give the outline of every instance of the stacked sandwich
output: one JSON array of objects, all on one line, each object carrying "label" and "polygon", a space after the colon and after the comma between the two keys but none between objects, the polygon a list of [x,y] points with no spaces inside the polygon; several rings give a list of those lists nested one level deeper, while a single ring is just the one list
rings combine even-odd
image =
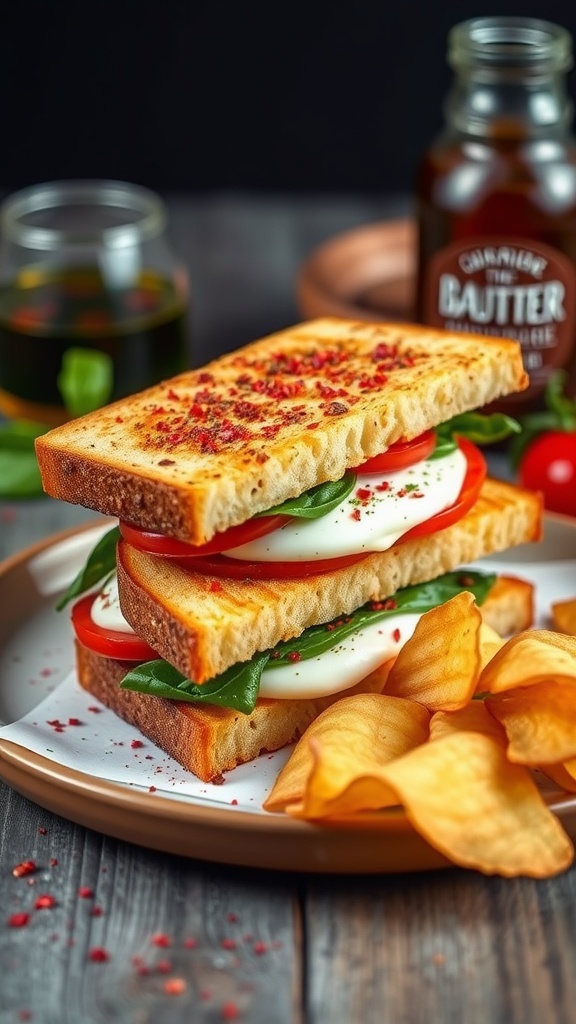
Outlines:
[{"label": "stacked sandwich", "polygon": [[323,709],[345,694],[382,689],[386,665],[410,635],[421,612],[463,589],[474,591],[486,620],[503,634],[528,626],[531,614],[530,587],[458,569],[476,558],[539,537],[541,513],[539,497],[486,477],[486,462],[473,440],[499,439],[510,425],[502,416],[483,418],[472,411],[527,385],[518,344],[511,341],[445,333],[415,326],[323,319],[295,326],[49,432],[37,440],[37,455],[47,493],[118,518],[119,524],[102,543],[72,593],[93,582],[95,565],[108,576],[107,552],[117,559],[117,573],[73,606],[79,683],[204,780],[217,780],[234,766],[294,741]]}]

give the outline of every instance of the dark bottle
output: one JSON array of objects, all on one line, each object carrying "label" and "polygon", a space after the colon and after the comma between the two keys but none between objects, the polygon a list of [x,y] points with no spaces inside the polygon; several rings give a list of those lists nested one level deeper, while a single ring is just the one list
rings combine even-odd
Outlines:
[{"label": "dark bottle", "polygon": [[522,344],[524,364],[531,380],[528,390],[496,405],[514,415],[541,407],[543,391],[552,370],[561,367],[569,370],[568,392],[576,396],[576,143],[571,134],[572,106],[567,94],[566,73],[572,63],[571,37],[564,28],[538,19],[510,17],[481,17],[459,24],[450,31],[448,59],[455,73],[445,109],[446,127],[424,156],[417,186],[419,245],[416,317],[422,322],[455,330],[516,338]]}]

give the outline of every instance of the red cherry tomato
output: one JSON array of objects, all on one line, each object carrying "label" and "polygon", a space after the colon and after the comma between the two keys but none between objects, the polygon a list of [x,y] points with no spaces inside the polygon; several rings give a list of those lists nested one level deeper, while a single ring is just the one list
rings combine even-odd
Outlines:
[{"label": "red cherry tomato", "polygon": [[[331,559],[285,562],[250,562],[219,554],[213,557],[179,559],[183,567],[201,574],[224,578],[264,580],[268,579],[297,578],[337,571],[369,557],[370,552]],[[463,517],[476,502],[486,474],[486,461],[477,447],[467,440],[460,438],[458,443],[466,458],[467,469],[459,497],[453,505],[408,531],[397,543],[419,536],[423,536],[440,531]]]},{"label": "red cherry tomato", "polygon": [[542,492],[545,509],[576,517],[576,432],[560,431],[549,431],[535,438],[526,449],[521,459],[519,475],[521,485],[527,489]]},{"label": "red cherry tomato", "polygon": [[436,445],[436,434],[432,429],[407,442],[397,442],[392,445],[384,452],[367,460],[355,468],[358,472],[367,474],[392,471],[405,468],[428,457],[433,452]]},{"label": "red cherry tomato", "polygon": [[140,662],[158,659],[158,655],[145,641],[135,634],[108,629],[98,625],[92,620],[91,613],[92,605],[97,595],[90,594],[80,600],[73,606],[71,616],[75,634],[79,642],[84,646],[100,654],[120,660]]},{"label": "red cherry tomato", "polygon": [[193,557],[211,555],[242,545],[265,535],[289,522],[292,517],[284,515],[276,515],[259,518],[254,518],[242,524],[230,528],[217,535],[204,545],[194,545],[151,531],[146,530],[125,522],[120,522],[120,531],[125,540],[140,550],[165,557]]}]

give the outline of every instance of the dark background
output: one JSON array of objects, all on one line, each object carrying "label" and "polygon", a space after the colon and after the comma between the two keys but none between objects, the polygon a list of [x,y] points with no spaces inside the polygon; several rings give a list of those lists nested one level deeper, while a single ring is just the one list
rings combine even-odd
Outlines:
[{"label": "dark background", "polygon": [[451,76],[445,60],[447,30],[457,21],[480,14],[530,14],[561,22],[576,35],[576,0],[429,3],[419,0],[104,0],[0,0],[0,188],[11,189],[53,178],[112,177],[134,181],[163,191],[250,190],[263,191],[409,193],[421,151],[440,125],[442,101]]}]

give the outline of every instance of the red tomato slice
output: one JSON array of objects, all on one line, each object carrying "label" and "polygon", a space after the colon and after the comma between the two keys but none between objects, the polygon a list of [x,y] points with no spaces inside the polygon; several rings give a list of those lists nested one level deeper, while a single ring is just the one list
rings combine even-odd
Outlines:
[{"label": "red tomato slice", "polygon": [[216,554],[259,538],[286,524],[292,517],[281,514],[259,518],[254,518],[242,524],[231,527],[217,535],[204,545],[192,545],[156,532],[146,530],[125,522],[120,522],[120,531],[125,540],[140,550],[165,557],[186,558]]},{"label": "red tomato slice", "polygon": [[84,646],[100,654],[120,660],[140,662],[158,659],[158,654],[145,641],[135,634],[107,629],[98,625],[92,620],[91,613],[92,605],[97,595],[90,594],[80,600],[73,606],[71,615],[73,627],[78,641]]},{"label": "red tomato slice", "polygon": [[467,469],[463,485],[458,498],[452,506],[438,513],[429,520],[414,527],[405,534],[397,543],[433,533],[444,529],[461,519],[475,504],[486,476],[487,470],[486,460],[478,448],[467,439],[459,438],[458,443],[467,460]]},{"label": "red tomato slice", "polygon": [[384,452],[367,460],[355,468],[358,472],[367,474],[391,471],[404,468],[426,458],[433,452],[436,445],[436,434],[432,429],[407,442],[397,442],[392,445]]},{"label": "red tomato slice", "polygon": [[[354,564],[370,556],[371,552],[344,556],[337,558],[312,561],[277,562],[250,562],[221,555],[207,558],[179,559],[180,564],[185,568],[202,574],[223,578],[260,580],[297,578],[334,572]],[[451,525],[463,517],[475,503],[486,475],[486,461],[477,447],[466,439],[459,439],[458,443],[467,460],[467,468],[460,495],[453,505],[413,528],[401,537],[397,543],[416,537],[435,533]]]}]

